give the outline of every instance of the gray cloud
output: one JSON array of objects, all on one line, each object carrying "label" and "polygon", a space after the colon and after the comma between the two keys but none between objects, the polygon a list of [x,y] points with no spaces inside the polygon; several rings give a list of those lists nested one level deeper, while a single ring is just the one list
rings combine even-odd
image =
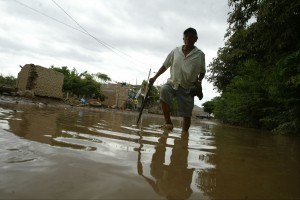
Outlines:
[{"label": "gray cloud", "polygon": [[[0,62],[0,73],[8,72],[17,75],[19,68],[14,66],[26,64],[21,62],[36,62],[41,65],[50,63],[59,66],[78,67],[78,71],[103,72],[120,81],[130,81],[136,77],[141,80],[148,75],[150,65],[153,72],[159,68],[168,53],[177,46],[182,45],[182,32],[188,27],[193,27],[197,29],[199,38],[196,45],[206,53],[206,65],[215,56],[218,49],[224,43],[223,39],[227,26],[227,14],[229,10],[226,0],[218,1],[192,0],[153,0],[149,1],[131,0],[111,0],[107,1],[95,0],[84,1],[80,0],[55,0],[61,7],[92,35],[101,41],[97,41],[87,34],[71,19],[51,1],[31,0],[19,0],[20,4],[15,1],[0,1],[0,11],[2,20],[0,22],[0,58],[4,58]],[[75,30],[41,14],[47,15],[77,29]],[[205,90],[212,90],[212,86],[205,82]],[[22,5],[22,3],[36,9],[40,14]],[[102,42],[106,43],[110,47],[104,46]],[[216,94],[211,92],[211,96]]]}]

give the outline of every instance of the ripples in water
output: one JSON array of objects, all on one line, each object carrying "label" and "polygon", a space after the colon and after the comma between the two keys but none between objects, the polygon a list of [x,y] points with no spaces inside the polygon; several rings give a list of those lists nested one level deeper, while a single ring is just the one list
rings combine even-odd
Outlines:
[{"label": "ripples in water", "polygon": [[[300,177],[297,168],[299,169],[299,141],[286,138],[279,138],[245,129],[237,129],[193,122],[188,135],[181,132],[179,119],[174,118],[175,129],[171,132],[164,132],[159,128],[163,121],[162,116],[152,115],[144,115],[142,129],[135,125],[137,113],[111,110],[100,110],[96,108],[41,108],[37,106],[22,105],[0,106],[0,128],[10,132],[27,142],[26,145],[17,145],[10,139],[1,138],[0,142],[9,144],[6,149],[2,149],[0,158],[2,162],[23,167],[30,164],[35,170],[39,167],[39,163],[46,162],[46,158],[42,156],[55,150],[60,154],[70,151],[83,160],[87,158],[101,162],[101,166],[107,163],[109,167],[99,173],[103,176],[110,174],[110,178],[115,180],[114,188],[119,193],[126,183],[121,178],[130,175],[130,181],[127,177],[126,182],[130,182],[135,185],[136,191],[143,191],[148,195],[141,194],[133,197],[141,199],[148,197],[157,198],[163,197],[168,198],[175,197],[183,199],[248,198],[267,198],[288,196],[293,197],[300,197],[296,189],[299,185],[296,179]],[[117,193],[109,186],[103,186],[102,196],[108,190]],[[33,141],[43,145],[36,150],[34,146],[30,147]],[[293,182],[292,187],[286,188],[284,182]],[[274,188],[285,188],[274,195]],[[92,169],[84,164],[79,170]],[[294,174],[294,179],[288,174],[287,168]],[[111,174],[109,170],[119,169],[123,169]],[[143,190],[146,182],[151,189]],[[262,190],[258,185],[268,185]],[[10,165],[3,165],[1,169],[5,169]],[[53,171],[44,164],[43,168]],[[62,163],[66,165],[65,161],[54,161]],[[141,177],[143,182],[135,177]],[[130,172],[124,168],[131,168]],[[59,183],[64,180],[58,178]],[[88,193],[84,197],[91,197]],[[127,191],[122,193],[129,195]],[[126,174],[121,173],[125,170]]]}]

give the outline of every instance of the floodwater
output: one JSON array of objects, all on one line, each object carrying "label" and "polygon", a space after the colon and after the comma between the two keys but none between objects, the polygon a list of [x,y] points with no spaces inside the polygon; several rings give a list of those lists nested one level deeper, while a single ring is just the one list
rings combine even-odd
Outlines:
[{"label": "floodwater", "polygon": [[188,134],[181,134],[180,127],[180,120],[174,118],[175,129],[169,133],[161,131],[159,127],[163,122],[163,116],[144,114],[141,128],[136,127],[137,112],[120,111],[95,108],[63,107],[39,106],[35,104],[9,104],[0,102],[0,199],[300,199],[300,143],[299,138],[274,135],[267,132],[223,126],[208,121],[194,120]]}]

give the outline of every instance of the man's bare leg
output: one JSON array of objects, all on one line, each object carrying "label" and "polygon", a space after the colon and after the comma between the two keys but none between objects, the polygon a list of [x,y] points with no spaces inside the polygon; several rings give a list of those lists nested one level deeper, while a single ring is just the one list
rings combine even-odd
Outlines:
[{"label": "man's bare leg", "polygon": [[166,102],[160,101],[161,107],[162,108],[165,121],[166,124],[172,124],[170,116],[170,110],[169,106],[165,103]]},{"label": "man's bare leg", "polygon": [[184,132],[188,132],[189,128],[191,124],[191,117],[183,117],[182,127],[182,131]]}]

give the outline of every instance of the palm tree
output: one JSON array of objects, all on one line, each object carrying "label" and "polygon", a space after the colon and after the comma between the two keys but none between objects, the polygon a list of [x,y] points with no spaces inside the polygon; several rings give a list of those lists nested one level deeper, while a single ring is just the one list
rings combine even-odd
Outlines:
[{"label": "palm tree", "polygon": [[108,75],[101,73],[98,72],[97,74],[94,74],[95,77],[100,80],[101,83],[105,83],[109,81],[111,81],[111,79]]}]

